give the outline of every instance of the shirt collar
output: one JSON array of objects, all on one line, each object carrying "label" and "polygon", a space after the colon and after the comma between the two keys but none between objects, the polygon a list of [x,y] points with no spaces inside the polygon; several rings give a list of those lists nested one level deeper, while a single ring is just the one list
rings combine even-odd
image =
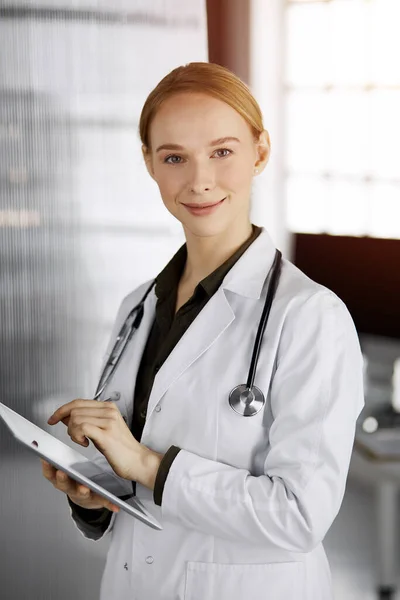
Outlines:
[{"label": "shirt collar", "polygon": [[[158,299],[164,299],[177,287],[185,265],[187,257],[187,248],[185,242],[179,249],[166,266],[156,278],[155,293]],[[253,228],[252,235],[241,245],[239,249],[222,264],[198,284],[210,298],[220,286],[226,274],[258,236],[263,229],[253,224]]]}]

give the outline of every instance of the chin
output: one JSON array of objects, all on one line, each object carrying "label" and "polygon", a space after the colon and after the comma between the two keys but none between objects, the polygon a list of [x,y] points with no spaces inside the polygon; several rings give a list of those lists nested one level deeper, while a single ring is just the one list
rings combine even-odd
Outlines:
[{"label": "chin", "polygon": [[211,218],[206,221],[200,222],[203,220],[199,219],[199,222],[181,222],[185,233],[189,232],[189,234],[199,237],[208,237],[217,236],[226,233],[231,227],[231,223],[223,219]]}]

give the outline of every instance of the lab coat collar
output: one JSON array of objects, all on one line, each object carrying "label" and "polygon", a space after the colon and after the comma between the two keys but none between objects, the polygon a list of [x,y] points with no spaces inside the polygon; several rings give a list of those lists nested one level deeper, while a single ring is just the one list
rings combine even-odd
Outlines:
[{"label": "lab coat collar", "polygon": [[248,298],[258,299],[260,298],[267,274],[271,268],[274,260],[276,249],[268,232],[263,226],[259,235],[246,251],[230,270],[222,282],[222,288]]}]

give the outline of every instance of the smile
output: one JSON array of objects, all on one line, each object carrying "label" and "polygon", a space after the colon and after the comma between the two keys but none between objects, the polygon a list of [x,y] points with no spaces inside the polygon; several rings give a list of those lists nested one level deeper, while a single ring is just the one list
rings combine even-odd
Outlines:
[{"label": "smile", "polygon": [[191,214],[196,215],[207,215],[215,211],[218,207],[222,205],[226,198],[224,198],[219,202],[215,203],[215,204],[203,207],[201,205],[193,206],[189,206],[184,204],[185,207]]}]

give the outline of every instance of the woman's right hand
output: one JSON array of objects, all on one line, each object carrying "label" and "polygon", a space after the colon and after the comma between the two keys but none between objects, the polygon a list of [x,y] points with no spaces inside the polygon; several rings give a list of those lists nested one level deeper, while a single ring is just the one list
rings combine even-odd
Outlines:
[{"label": "woman's right hand", "polygon": [[105,498],[94,492],[84,485],[69,477],[66,473],[57,469],[41,458],[42,466],[42,472],[44,477],[52,483],[55,488],[67,494],[71,501],[80,506],[87,509],[97,509],[106,508],[114,512],[119,512],[119,507],[115,505]]}]

